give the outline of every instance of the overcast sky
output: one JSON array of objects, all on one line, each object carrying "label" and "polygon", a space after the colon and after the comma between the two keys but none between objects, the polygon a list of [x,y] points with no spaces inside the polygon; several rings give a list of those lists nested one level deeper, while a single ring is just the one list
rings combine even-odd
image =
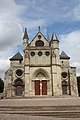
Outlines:
[{"label": "overcast sky", "polygon": [[71,57],[70,64],[77,67],[77,75],[80,75],[80,0],[37,0],[0,0],[0,77],[4,78],[4,73],[9,67],[9,58],[19,51],[19,52],[23,53],[23,41],[22,37],[23,37],[24,28],[27,27],[29,36],[29,40],[31,41],[31,40],[38,31],[38,26],[42,27],[41,28],[41,32],[47,37],[47,31],[50,35],[51,38],[52,33],[55,31],[60,42],[60,51],[64,51]]}]

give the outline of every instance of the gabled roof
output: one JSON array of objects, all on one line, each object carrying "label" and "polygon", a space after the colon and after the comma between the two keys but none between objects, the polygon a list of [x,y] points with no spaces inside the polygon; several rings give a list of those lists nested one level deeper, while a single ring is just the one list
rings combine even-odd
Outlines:
[{"label": "gabled roof", "polygon": [[49,43],[49,42],[46,38],[42,33],[42,32],[39,31],[36,35],[31,41],[29,45],[30,45],[35,38],[40,34],[44,37],[45,40]]},{"label": "gabled roof", "polygon": [[10,57],[10,61],[15,60],[23,60],[23,56],[18,52],[11,58]]},{"label": "gabled roof", "polygon": [[63,50],[60,56],[60,59],[70,59],[70,58]]}]

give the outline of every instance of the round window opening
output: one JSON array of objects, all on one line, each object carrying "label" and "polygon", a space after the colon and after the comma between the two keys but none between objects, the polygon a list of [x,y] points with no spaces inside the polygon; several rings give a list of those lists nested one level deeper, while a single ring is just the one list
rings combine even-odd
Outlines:
[{"label": "round window opening", "polygon": [[41,39],[41,35],[38,35],[38,38]]},{"label": "round window opening", "polygon": [[46,56],[49,56],[50,54],[49,50],[48,52],[47,50],[45,53]]},{"label": "round window opening", "polygon": [[42,52],[38,52],[38,55],[41,56],[42,56]]},{"label": "round window opening", "polygon": [[62,74],[61,74],[63,78],[66,78],[67,76],[67,72],[62,72]]},{"label": "round window opening", "polygon": [[34,56],[35,54],[35,52],[31,52],[31,56]]},{"label": "round window opening", "polygon": [[21,69],[17,69],[19,70],[16,70],[16,74],[19,76],[20,76],[24,73],[23,72]]}]

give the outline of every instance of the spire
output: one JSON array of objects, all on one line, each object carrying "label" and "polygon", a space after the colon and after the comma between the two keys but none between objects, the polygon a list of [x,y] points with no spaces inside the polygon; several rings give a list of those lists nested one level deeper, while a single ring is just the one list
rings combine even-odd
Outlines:
[{"label": "spire", "polygon": [[50,35],[48,33],[47,38],[50,43]]},{"label": "spire", "polygon": [[53,33],[51,41],[58,41],[59,43],[58,37],[57,39],[56,33]]},{"label": "spire", "polygon": [[30,39],[28,37],[27,28],[25,28],[25,30],[24,34],[23,39]]}]

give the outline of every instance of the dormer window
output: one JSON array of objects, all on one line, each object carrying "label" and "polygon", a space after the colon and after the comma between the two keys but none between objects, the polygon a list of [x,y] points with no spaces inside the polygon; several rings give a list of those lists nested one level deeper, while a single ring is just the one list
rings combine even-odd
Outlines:
[{"label": "dormer window", "polygon": [[38,40],[37,42],[36,40],[35,46],[44,46],[44,42],[40,40]]}]

